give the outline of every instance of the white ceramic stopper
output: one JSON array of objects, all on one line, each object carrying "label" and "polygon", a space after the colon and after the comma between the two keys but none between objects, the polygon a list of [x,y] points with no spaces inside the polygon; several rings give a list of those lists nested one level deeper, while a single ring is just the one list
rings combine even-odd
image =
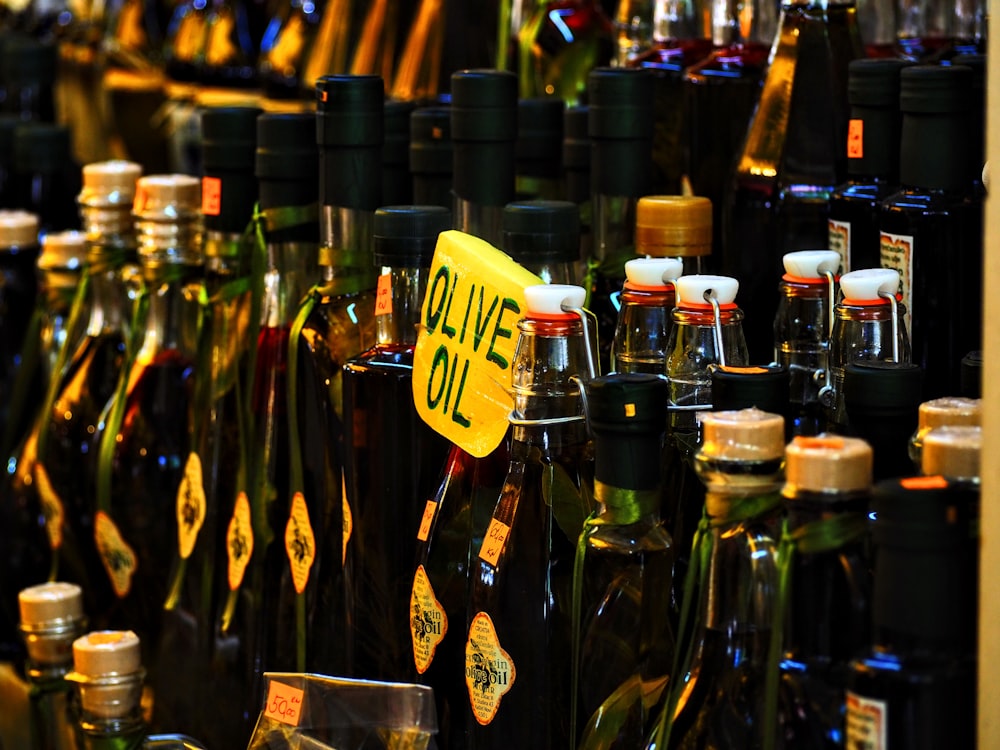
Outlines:
[{"label": "white ceramic stopper", "polygon": [[828,250],[805,250],[784,254],[783,261],[785,272],[793,276],[801,278],[818,279],[823,278],[827,272],[836,274],[839,269],[841,259],[839,253]]},{"label": "white ceramic stopper", "polygon": [[898,270],[879,268],[877,269],[864,269],[850,272],[840,277],[840,285],[846,299],[855,300],[877,300],[881,297],[880,293],[891,294],[896,294],[899,287],[899,275]]},{"label": "white ceramic stopper", "polygon": [[687,303],[692,304],[703,304],[707,302],[706,293],[710,291],[720,304],[730,304],[734,302],[739,288],[739,283],[737,279],[731,277],[711,275],[690,275],[677,278],[676,289],[677,304]]},{"label": "white ceramic stopper", "polygon": [[581,308],[586,300],[586,291],[581,287],[572,285],[554,284],[542,284],[525,288],[525,297],[527,305],[526,315],[562,315],[567,313],[561,306],[565,305],[571,308]]},{"label": "white ceramic stopper", "polygon": [[676,258],[663,257],[665,258],[638,258],[630,260],[625,263],[625,271],[627,280],[633,284],[652,287],[663,287],[671,280],[677,279],[681,275],[683,268],[683,262]]}]

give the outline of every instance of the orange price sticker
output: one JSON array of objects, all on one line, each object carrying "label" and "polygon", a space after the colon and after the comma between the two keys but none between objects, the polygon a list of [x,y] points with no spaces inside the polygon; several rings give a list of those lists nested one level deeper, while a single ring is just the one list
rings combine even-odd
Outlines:
[{"label": "orange price sticker", "polygon": [[480,558],[496,568],[499,558],[510,530],[508,525],[494,518],[490,523],[480,551]]},{"label": "orange price sticker", "polygon": [[221,212],[221,197],[222,187],[220,178],[205,176],[202,179],[202,213],[207,216],[218,216]]},{"label": "orange price sticker", "polygon": [[376,292],[375,315],[378,316],[392,313],[392,299],[391,274],[381,274],[378,279]]},{"label": "orange price sticker", "polygon": [[943,476],[937,475],[923,476],[905,478],[900,480],[900,484],[903,488],[913,490],[921,490],[944,489],[948,488],[948,482]]},{"label": "orange price sticker", "polygon": [[304,694],[303,690],[271,680],[264,713],[267,717],[291,726],[298,726],[301,718],[301,713]]},{"label": "orange price sticker", "polygon": [[793,440],[794,445],[805,450],[811,449],[818,450],[841,450],[845,447],[843,439],[834,437],[817,437],[795,436]]},{"label": "orange price sticker", "polygon": [[863,158],[863,137],[864,121],[860,119],[851,119],[849,122],[849,127],[847,143],[847,148],[848,158],[856,159]]},{"label": "orange price sticker", "polygon": [[428,500],[425,506],[425,508],[418,531],[417,538],[421,541],[427,541],[435,515],[438,504],[433,500]]}]

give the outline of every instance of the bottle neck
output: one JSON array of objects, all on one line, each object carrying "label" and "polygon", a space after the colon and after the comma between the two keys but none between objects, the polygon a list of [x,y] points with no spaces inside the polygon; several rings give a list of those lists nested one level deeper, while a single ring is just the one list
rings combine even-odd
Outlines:
[{"label": "bottle neck", "polygon": [[594,249],[597,260],[608,261],[620,256],[624,258],[634,256],[637,195],[612,195],[598,192],[593,195],[593,210],[596,221],[594,228]]},{"label": "bottle neck", "polygon": [[176,263],[156,267],[144,266],[147,300],[141,346],[137,355],[137,363],[149,363],[165,352],[176,352],[184,359],[192,361],[196,359],[197,346],[203,313],[201,296],[203,289],[201,282],[202,266]]},{"label": "bottle neck", "polygon": [[97,336],[110,333],[119,333],[124,335],[128,327],[131,308],[130,287],[137,287],[138,276],[130,283],[129,277],[121,270],[112,269],[93,274],[90,279],[90,305],[89,319],[86,332],[88,336]]},{"label": "bottle neck", "polygon": [[340,294],[356,293],[375,286],[376,270],[373,264],[373,233],[374,215],[372,211],[323,205],[320,212],[320,230],[321,242],[319,257],[324,282],[333,287],[333,293]]},{"label": "bottle neck", "polygon": [[85,750],[137,750],[141,747],[148,728],[142,716],[140,701],[142,690],[143,672],[126,675],[98,678],[75,677],[79,693],[79,737]]},{"label": "bottle neck", "polygon": [[206,284],[211,295],[227,282],[246,276],[250,271],[250,257],[253,251],[253,241],[248,239],[243,232],[209,230],[205,231],[204,251],[204,265]]},{"label": "bottle neck", "polygon": [[277,328],[289,326],[297,313],[300,301],[314,284],[318,276],[317,255],[316,245],[310,242],[285,241],[287,242],[268,242],[266,247],[267,259],[267,270],[264,275],[264,292],[261,309],[261,325],[268,328]]},{"label": "bottle neck", "polygon": [[460,196],[457,192],[453,191],[454,215],[455,226],[459,230],[485,240],[495,247],[502,247],[503,235],[503,205],[488,205],[474,202]]},{"label": "bottle neck", "polygon": [[416,344],[422,304],[429,276],[429,269],[425,267],[383,267],[380,277],[375,311],[376,331],[376,342],[378,346],[401,345],[411,347]]},{"label": "bottle neck", "polygon": [[674,43],[685,40],[705,38],[706,34],[697,7],[700,3],[696,0],[656,0],[654,4],[653,17],[653,35],[654,43],[659,44]]},{"label": "bottle neck", "polygon": [[711,35],[714,46],[727,47],[750,44],[770,45],[774,38],[777,28],[778,12],[775,3],[764,0],[711,0]]},{"label": "bottle neck", "polygon": [[105,254],[113,254],[117,251],[130,251],[134,253],[137,244],[134,220],[131,213],[131,204],[119,205],[97,206],[81,205],[80,212],[82,226],[88,242],[88,253],[91,258],[102,259]]}]

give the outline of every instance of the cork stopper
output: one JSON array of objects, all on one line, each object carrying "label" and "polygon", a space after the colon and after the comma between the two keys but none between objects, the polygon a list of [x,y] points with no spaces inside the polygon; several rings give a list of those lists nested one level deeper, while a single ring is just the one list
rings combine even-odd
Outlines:
[{"label": "cork stopper", "polygon": [[201,206],[201,180],[191,176],[178,174],[143,176],[137,181],[133,208],[133,212],[138,218],[155,220],[159,219],[174,220],[181,217],[199,213]]},{"label": "cork stopper", "polygon": [[708,198],[697,196],[647,196],[639,199],[636,212],[635,248],[637,254],[658,257],[694,257],[710,255],[712,247],[712,204]]},{"label": "cork stopper", "polygon": [[38,239],[39,223],[36,215],[23,211],[8,211],[0,210],[0,250],[23,247],[38,246]]},{"label": "cork stopper", "polygon": [[961,425],[957,426],[943,426],[932,429],[924,437],[921,458],[921,471],[926,476],[938,475],[955,479],[978,480],[980,475],[980,458],[982,439],[982,430],[980,426]]},{"label": "cork stopper", "polygon": [[62,582],[49,582],[24,589],[19,594],[20,628],[24,636],[29,658],[36,665],[50,665],[67,664],[72,661],[72,643],[85,626],[86,619],[83,612],[82,591],[78,585]]},{"label": "cork stopper", "polygon": [[925,432],[936,427],[965,425],[976,426],[981,425],[981,400],[977,399],[957,397],[944,397],[920,403],[918,414],[918,432]]},{"label": "cork stopper", "polygon": [[735,411],[704,412],[699,416],[702,432],[701,456],[718,461],[769,461],[779,459],[785,454],[785,429],[783,416],[752,408]]},{"label": "cork stopper", "polygon": [[873,452],[871,447],[862,439],[825,435],[815,437],[796,437],[786,448],[786,495],[798,491],[826,493],[863,491],[871,486],[873,479]]},{"label": "cork stopper", "polygon": [[42,239],[42,252],[37,262],[38,268],[44,271],[71,270],[79,268],[85,256],[85,249],[86,235],[80,231],[71,230],[60,232],[49,232]]},{"label": "cork stopper", "polygon": [[583,306],[586,296],[586,291],[581,287],[571,285],[553,284],[541,284],[525,287],[526,315],[531,316],[564,316],[568,313],[561,308],[563,304],[572,308],[579,308]]},{"label": "cork stopper", "polygon": [[143,672],[140,654],[140,643],[136,634],[130,631],[95,631],[79,638],[73,643],[74,671],[66,678],[80,684],[81,706],[85,712],[104,719],[124,718],[137,709],[141,697]]},{"label": "cork stopper", "polygon": [[136,190],[136,183],[142,173],[142,165],[126,160],[111,160],[84,165],[82,172],[83,186],[78,198],[79,204],[89,207],[105,207],[128,206],[133,203]]}]

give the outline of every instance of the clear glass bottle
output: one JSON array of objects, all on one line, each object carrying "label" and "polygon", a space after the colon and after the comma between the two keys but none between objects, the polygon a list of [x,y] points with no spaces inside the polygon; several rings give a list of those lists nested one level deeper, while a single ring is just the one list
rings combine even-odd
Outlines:
[{"label": "clear glass bottle", "polygon": [[519,745],[567,746],[569,738],[570,658],[570,602],[574,549],[590,506],[580,490],[593,477],[579,382],[588,380],[595,367],[580,315],[565,310],[580,309],[586,293],[580,286],[544,285],[526,288],[526,316],[518,323],[519,337],[512,367],[514,398],[509,469],[481,546],[472,558],[465,659],[465,680],[470,708],[468,747],[481,750]]},{"label": "clear glass bottle", "polygon": [[830,213],[828,223],[828,246],[840,254],[842,272],[879,266],[879,213],[881,201],[898,191],[899,181],[899,146],[901,118],[899,112],[899,73],[908,63],[897,59],[859,59],[851,62],[848,68],[848,100],[851,106],[847,145],[847,181],[836,188],[830,196]]},{"label": "clear glass bottle", "polygon": [[978,398],[952,397],[944,397],[923,402],[919,405],[917,427],[908,444],[909,456],[918,472],[921,470],[923,443],[928,433],[933,429],[946,426],[980,426],[982,418],[982,401]]},{"label": "clear glass bottle", "polygon": [[674,281],[682,275],[682,262],[676,258],[636,258],[625,262],[626,280],[621,293],[619,317],[611,351],[611,371],[621,373],[646,373],[663,375],[666,371],[667,345],[672,324],[671,316],[676,300]]},{"label": "clear glass bottle", "polygon": [[829,360],[829,342],[834,322],[834,309],[839,293],[837,278],[842,258],[835,251],[798,251],[786,254],[783,259],[785,272],[779,285],[780,297],[774,324],[774,361],[788,369],[790,376],[790,392],[795,434],[814,435],[825,430],[819,393],[828,376]]},{"label": "clear glass bottle", "polygon": [[860,438],[821,437],[796,437],[786,448],[784,499],[786,519],[779,563],[784,574],[790,577],[775,614],[771,670],[769,689],[777,690],[774,715],[765,715],[766,731],[774,733],[773,748],[842,748],[844,698],[849,662],[870,643],[870,575],[868,510],[872,480],[873,450]]},{"label": "clear glass bottle", "polygon": [[654,0],[622,0],[618,5],[614,15],[615,47],[612,64],[619,67],[626,67],[650,49],[653,43]]},{"label": "clear glass bottle", "polygon": [[680,659],[676,660],[668,698],[646,748],[738,747],[758,749],[762,747],[765,674],[779,584],[776,556],[785,442],[784,418],[755,409],[732,412],[707,412],[700,417],[704,441],[694,460],[706,490],[703,516],[691,556],[691,568],[687,571],[678,637]]},{"label": "clear glass bottle", "polygon": [[752,358],[759,361],[771,355],[773,333],[771,329],[778,300],[773,280],[781,269],[781,258],[789,251],[826,247],[829,194],[845,180],[847,159],[844,147],[848,128],[847,68],[850,61],[863,55],[853,0],[783,0],[780,20],[758,104],[737,157],[724,212],[722,271],[740,279],[747,308],[747,341]]},{"label": "clear glass bottle", "polygon": [[142,714],[141,700],[145,672],[143,668],[139,638],[132,631],[94,631],[73,641],[73,671],[66,677],[77,685],[80,710],[77,728],[80,750],[206,750],[200,742],[181,734],[151,734]]},{"label": "clear glass bottle", "polygon": [[586,547],[574,570],[574,634],[574,660],[580,660],[573,682],[576,722],[574,747],[639,747],[647,736],[669,679],[675,647],[670,597],[664,594],[672,588],[674,546],[659,515],[662,468],[660,462],[666,419],[666,382],[653,374],[617,374],[591,380],[587,385],[588,419],[594,435],[595,474],[594,497],[598,510],[586,523],[579,544]]},{"label": "clear glass bottle", "polygon": [[503,210],[503,243],[501,248],[521,265],[547,283],[558,284],[571,284],[574,278],[574,264],[578,258],[580,229],[579,209],[576,204],[564,201],[537,200],[508,203]]},{"label": "clear glass bottle", "polygon": [[897,298],[900,274],[890,269],[862,269],[845,274],[839,278],[843,297],[836,305],[829,350],[829,376],[819,395],[827,411],[827,424],[832,431],[845,434],[848,427],[843,395],[844,368],[851,363],[873,361],[910,362],[910,344],[904,317],[905,307]]},{"label": "clear glass bottle", "polygon": [[20,628],[28,653],[26,672],[30,687],[32,750],[77,750],[78,746],[73,709],[72,684],[65,679],[72,667],[72,643],[85,632],[86,625],[81,588],[73,583],[51,582],[30,587],[21,591],[18,597],[20,616]]},{"label": "clear glass bottle", "polygon": [[93,614],[95,622],[116,627],[129,626],[142,634],[147,655],[144,662],[156,670],[172,670],[171,664],[157,664],[155,658],[162,630],[163,609],[178,563],[174,556],[177,545],[194,544],[206,512],[204,493],[195,485],[199,469],[190,461],[197,342],[205,313],[200,300],[204,294],[200,180],[186,175],[154,175],[139,178],[133,210],[144,286],[137,299],[126,357],[118,377],[117,390],[98,426],[92,450],[98,450],[92,536],[115,598]]},{"label": "clear glass bottle", "polygon": [[452,226],[449,210],[439,207],[383,207],[374,214],[374,261],[382,270],[375,306],[376,345],[345,363],[343,378],[344,424],[352,426],[345,442],[344,475],[350,530],[346,543],[346,569],[349,582],[348,617],[354,674],[367,679],[412,681],[410,614],[413,564],[417,553],[417,538],[413,531],[419,528],[427,499],[433,497],[448,450],[446,441],[421,421],[412,400],[412,366],[417,330],[430,265],[438,235]]}]

